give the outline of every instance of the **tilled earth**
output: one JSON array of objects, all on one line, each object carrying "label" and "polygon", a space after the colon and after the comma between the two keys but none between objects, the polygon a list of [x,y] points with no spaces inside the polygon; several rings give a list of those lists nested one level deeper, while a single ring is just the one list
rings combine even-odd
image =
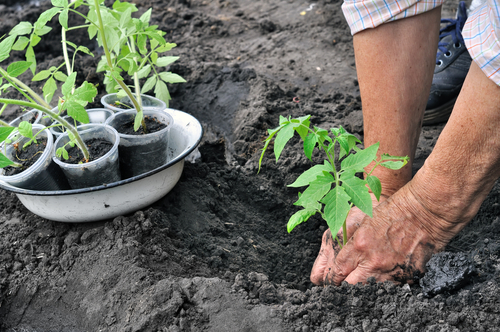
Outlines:
[{"label": "tilled earth", "polygon": [[[184,77],[189,82],[171,86],[171,107],[192,114],[203,124],[205,135],[199,147],[201,157],[193,163],[186,163],[182,177],[174,189],[161,200],[144,210],[101,222],[66,224],[46,220],[31,213],[10,192],[0,191],[0,331],[169,331],[323,331],[328,332],[367,331],[500,331],[500,187],[496,185],[471,224],[448,246],[446,251],[432,259],[428,274],[419,285],[396,286],[390,283],[313,287],[308,276],[318,251],[325,223],[314,218],[287,234],[286,221],[295,211],[296,189],[285,187],[312,164],[302,155],[299,140],[293,140],[277,164],[270,153],[264,158],[263,169],[257,175],[257,163],[267,129],[277,127],[279,116],[311,114],[313,123],[323,129],[341,125],[362,139],[362,115],[351,36],[340,9],[340,1],[319,0],[313,3],[289,0],[215,0],[134,0],[141,12],[153,7],[152,21],[167,33],[167,40],[179,44],[170,53],[181,57],[170,69]],[[20,21],[33,21],[51,2],[41,1],[10,1],[0,4],[0,35],[4,35]],[[60,41],[54,38],[43,40],[36,48],[40,70],[60,62]],[[422,128],[414,171],[418,169],[432,150],[443,125]],[[96,84],[102,82],[103,76],[94,72],[97,59],[84,56],[77,67],[81,78]],[[95,44],[76,34],[68,38],[88,47],[99,55]],[[457,1],[444,5],[443,16],[453,17]],[[20,110],[12,107],[3,115],[8,121],[18,115]],[[104,91],[100,83],[95,108]]]}]

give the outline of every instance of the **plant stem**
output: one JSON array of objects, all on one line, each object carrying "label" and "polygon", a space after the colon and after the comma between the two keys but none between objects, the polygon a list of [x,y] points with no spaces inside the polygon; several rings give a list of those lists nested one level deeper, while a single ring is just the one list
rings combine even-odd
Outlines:
[{"label": "plant stem", "polygon": [[[141,89],[140,84],[138,76],[138,72],[136,71],[134,74],[134,81],[135,91],[138,103],[142,110],[142,106]],[[130,48],[132,53],[134,53],[136,52],[135,43],[133,37],[131,37],[133,36],[129,37],[130,43]],[[137,61],[135,56],[133,59],[136,64],[137,64]]]},{"label": "plant stem", "polygon": [[0,126],[5,127],[11,127],[8,123],[2,120],[0,120]]},{"label": "plant stem", "polygon": [[63,27],[61,27],[61,34],[62,44],[63,54],[66,66],[68,76],[70,76],[72,72],[72,68],[71,67],[69,58],[68,53],[66,40],[66,29]]},{"label": "plant stem", "polygon": [[62,125],[69,131],[73,134],[76,140],[76,143],[82,152],[86,161],[90,160],[89,159],[89,153],[82,139],[74,126],[60,116],[60,115],[48,108],[32,102],[28,102],[21,100],[12,99],[0,98],[0,103],[11,104],[15,105],[24,106],[30,108],[38,109],[47,114]]},{"label": "plant stem", "polygon": [[[111,58],[110,52],[107,44],[105,32],[101,14],[100,9],[99,0],[94,0],[94,2],[98,19],[98,29],[101,36],[101,39],[108,66],[112,69],[114,68]],[[133,104],[137,112],[143,111],[142,108],[134,97],[131,91],[128,87],[122,80],[118,79],[111,72],[111,75],[113,78],[120,86],[125,92]],[[144,119],[142,119],[142,127],[146,133],[146,127]]]},{"label": "plant stem", "polygon": [[31,98],[26,95],[23,90],[27,91],[36,101],[37,102],[41,105],[47,108],[51,108],[51,106],[41,97],[25,84],[16,78],[15,77],[11,77],[4,69],[0,67],[0,74],[12,83],[14,83],[21,89],[17,89],[26,97],[31,100]]}]

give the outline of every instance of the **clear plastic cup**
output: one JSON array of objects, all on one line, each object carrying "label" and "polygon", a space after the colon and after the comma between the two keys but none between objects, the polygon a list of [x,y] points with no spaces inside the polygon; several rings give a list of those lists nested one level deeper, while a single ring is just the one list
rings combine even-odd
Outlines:
[{"label": "clear plastic cup", "polygon": [[117,131],[112,127],[102,124],[86,124],[77,127],[81,138],[85,141],[95,138],[103,138],[114,144],[112,149],[102,157],[96,160],[87,163],[79,164],[70,164],[63,161],[55,156],[55,151],[70,141],[67,133],[60,135],[56,140],[52,156],[53,160],[57,163],[64,173],[72,189],[87,188],[120,181],[121,179],[119,163],[119,157],[118,146],[120,142],[120,138]]},{"label": "clear plastic cup", "polygon": [[[109,117],[115,113],[113,111],[105,108],[97,108],[91,109],[86,110],[88,114],[89,118],[89,124],[104,124]],[[65,128],[61,126],[56,126],[49,129],[56,138],[60,136],[61,134],[65,132]],[[63,119],[64,119],[74,125],[74,119],[69,116],[64,116]],[[77,121],[77,125],[81,125],[81,123]],[[54,122],[53,124],[58,124],[58,122]]]},{"label": "clear plastic cup", "polygon": [[[143,115],[155,118],[168,126],[159,131],[143,135],[134,135],[119,133],[120,137],[120,144],[119,148],[120,160],[120,167],[123,179],[133,177],[147,172],[157,168],[168,162],[168,145],[169,131],[173,123],[173,119],[171,115],[163,111],[157,110],[145,110]],[[106,124],[118,129],[122,124],[133,120],[136,114],[136,110],[130,110],[116,113],[107,120]]]},{"label": "clear plastic cup", "polygon": [[[118,98],[116,93],[108,94],[102,97],[101,100],[102,105],[106,108],[114,111],[115,112],[120,112],[128,110],[133,109],[133,105],[128,97]],[[142,102],[143,110],[158,110],[162,111],[162,110],[166,109],[166,103],[159,99],[145,94],[141,94],[141,98]],[[130,105],[130,108],[124,107],[124,108],[116,106],[116,102],[126,105]]]}]

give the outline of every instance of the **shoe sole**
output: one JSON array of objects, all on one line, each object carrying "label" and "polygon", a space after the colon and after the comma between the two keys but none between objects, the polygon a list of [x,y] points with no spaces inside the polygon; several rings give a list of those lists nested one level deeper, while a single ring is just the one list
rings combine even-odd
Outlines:
[{"label": "shoe sole", "polygon": [[456,100],[456,98],[446,103],[441,106],[434,109],[429,110],[425,110],[424,114],[423,123],[424,126],[438,124],[444,122],[446,122],[449,118]]}]

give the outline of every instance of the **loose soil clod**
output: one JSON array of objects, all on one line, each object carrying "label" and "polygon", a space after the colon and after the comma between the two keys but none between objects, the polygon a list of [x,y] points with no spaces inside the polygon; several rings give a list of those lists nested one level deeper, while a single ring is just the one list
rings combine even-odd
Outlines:
[{"label": "loose soil clod", "polygon": [[[310,11],[307,3],[286,0],[268,1],[143,0],[134,1],[142,12],[153,6],[152,22],[167,32],[166,40],[179,44],[174,53],[181,57],[170,70],[184,77],[188,83],[171,85],[171,107],[190,113],[204,123],[205,135],[200,147],[201,160],[186,165],[179,183],[167,196],[143,211],[102,222],[83,224],[63,224],[42,219],[29,212],[13,194],[0,190],[0,331],[210,331],[343,332],[498,331],[500,324],[500,185],[495,186],[475,218],[446,248],[448,253],[469,255],[477,273],[469,276],[466,283],[427,298],[419,285],[396,286],[391,283],[313,287],[308,276],[318,251],[325,225],[317,218],[299,226],[301,231],[286,233],[286,221],[295,211],[292,205],[299,191],[286,187],[310,164],[301,154],[298,140],[294,143],[297,149],[286,148],[278,164],[268,155],[258,175],[257,162],[267,129],[277,127],[279,116],[312,114],[312,121],[320,127],[342,126],[362,138],[361,105],[355,70],[351,37],[337,0],[318,0]],[[31,20],[49,7],[49,1],[30,2],[26,0],[0,5],[0,37],[22,20]],[[444,125],[423,128],[418,147],[414,172],[420,167],[431,151]],[[37,48],[40,70],[59,65],[62,60],[51,55],[62,46],[58,38],[43,38]],[[102,82],[102,73],[94,73],[98,58],[83,57],[76,70],[93,83]],[[457,2],[444,4],[443,16],[453,17]],[[87,36],[71,32],[70,40],[85,41]],[[20,110],[10,109],[5,114],[13,119]],[[97,47],[94,42],[84,43],[93,52]],[[98,100],[106,93],[100,83]],[[301,103],[292,102],[297,95]]]}]

